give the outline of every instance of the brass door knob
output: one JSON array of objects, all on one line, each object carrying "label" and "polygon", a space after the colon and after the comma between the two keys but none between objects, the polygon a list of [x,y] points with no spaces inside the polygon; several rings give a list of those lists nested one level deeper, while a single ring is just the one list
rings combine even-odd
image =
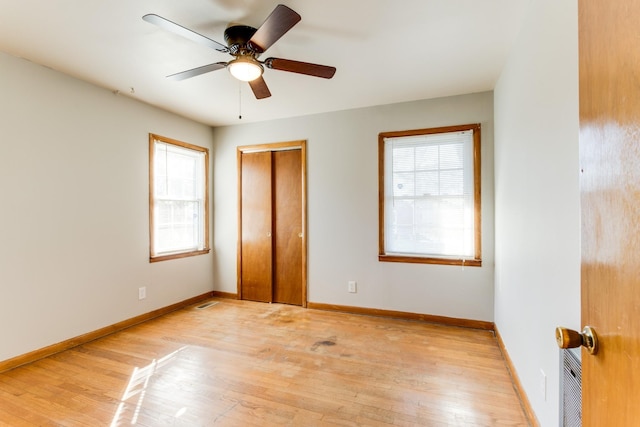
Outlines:
[{"label": "brass door knob", "polygon": [[564,349],[571,348],[575,348],[580,346],[584,346],[590,354],[595,355],[598,350],[598,341],[596,332],[591,326],[585,326],[582,332],[577,332],[577,331],[562,327],[557,327],[555,334],[557,343],[559,347]]}]

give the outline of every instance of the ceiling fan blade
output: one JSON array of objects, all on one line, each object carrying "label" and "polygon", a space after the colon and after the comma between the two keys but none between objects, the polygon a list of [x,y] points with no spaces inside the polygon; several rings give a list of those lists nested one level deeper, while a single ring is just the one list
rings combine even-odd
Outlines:
[{"label": "ceiling fan blade", "polygon": [[267,18],[250,39],[248,43],[254,51],[261,53],[265,51],[270,47],[289,30],[301,20],[301,16],[290,8],[281,4],[279,4]]},{"label": "ceiling fan blade", "polygon": [[218,70],[226,67],[227,63],[223,62],[215,63],[199,67],[167,76],[168,79],[179,81],[200,75],[206,73]]},{"label": "ceiling fan blade", "polygon": [[228,47],[218,42],[171,21],[155,14],[147,14],[142,17],[142,19],[163,29],[174,33],[186,38],[224,53],[230,52],[229,51]]},{"label": "ceiling fan blade", "polygon": [[248,82],[254,94],[257,99],[262,99],[272,96],[267,86],[265,81],[262,76],[261,76],[256,79]]},{"label": "ceiling fan blade", "polygon": [[269,58],[263,62],[268,68],[302,74],[329,79],[333,77],[336,71],[335,67],[303,62],[276,58]]}]

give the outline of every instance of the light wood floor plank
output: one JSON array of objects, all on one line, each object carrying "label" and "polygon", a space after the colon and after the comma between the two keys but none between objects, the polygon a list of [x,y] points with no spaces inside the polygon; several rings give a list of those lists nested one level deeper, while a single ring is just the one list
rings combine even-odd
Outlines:
[{"label": "light wood floor plank", "polygon": [[419,322],[307,309],[297,307],[221,299],[211,299],[217,304],[202,310],[190,307],[16,369],[0,374],[0,426],[115,426],[124,425],[153,426],[528,426],[493,333],[489,331],[450,327]]}]

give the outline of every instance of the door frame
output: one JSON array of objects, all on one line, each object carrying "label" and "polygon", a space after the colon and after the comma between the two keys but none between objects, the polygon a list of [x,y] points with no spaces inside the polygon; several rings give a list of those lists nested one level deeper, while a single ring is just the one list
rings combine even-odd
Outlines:
[{"label": "door frame", "polygon": [[307,307],[307,278],[308,274],[307,267],[307,233],[307,171],[306,140],[298,140],[294,141],[280,142],[242,146],[238,146],[237,150],[238,194],[237,192],[238,214],[237,267],[237,298],[242,299],[242,154],[255,152],[297,150],[301,150],[301,177],[302,181],[301,185],[302,227],[302,276],[301,280],[302,292],[302,307]]}]

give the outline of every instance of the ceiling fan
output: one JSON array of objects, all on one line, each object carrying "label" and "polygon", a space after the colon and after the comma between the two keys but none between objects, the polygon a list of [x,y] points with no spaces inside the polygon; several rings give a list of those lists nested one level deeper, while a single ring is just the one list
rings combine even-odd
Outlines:
[{"label": "ceiling fan", "polygon": [[272,96],[262,75],[265,67],[271,69],[285,71],[328,79],[332,78],[336,71],[335,67],[271,57],[261,62],[258,58],[288,31],[301,20],[301,16],[287,6],[279,4],[266,19],[258,29],[244,25],[232,25],[225,30],[224,35],[227,46],[155,14],[148,14],[143,16],[143,20],[196,42],[212,48],[218,51],[231,54],[235,58],[227,62],[217,62],[167,76],[167,78],[175,80],[182,80],[221,69],[227,68],[234,77],[242,81],[247,81],[257,99],[262,99]]}]

